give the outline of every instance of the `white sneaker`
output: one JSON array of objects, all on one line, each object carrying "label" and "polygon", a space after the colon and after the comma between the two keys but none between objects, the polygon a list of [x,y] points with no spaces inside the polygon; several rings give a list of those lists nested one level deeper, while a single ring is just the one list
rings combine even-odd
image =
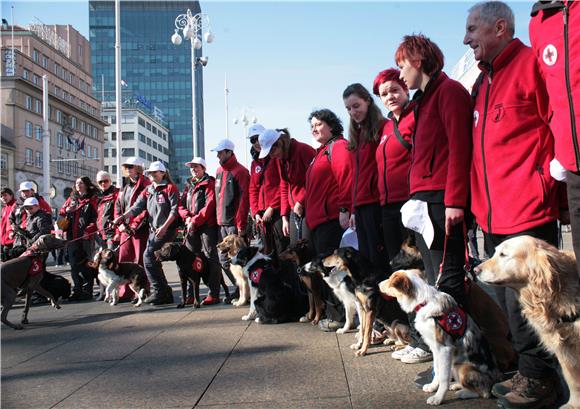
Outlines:
[{"label": "white sneaker", "polygon": [[400,358],[401,362],[409,364],[426,362],[431,361],[433,357],[432,353],[425,351],[420,348],[414,348],[414,350]]},{"label": "white sneaker", "polygon": [[404,356],[412,352],[415,348],[409,345],[404,348],[396,351],[391,354],[392,358],[399,360],[401,360],[403,356]]}]

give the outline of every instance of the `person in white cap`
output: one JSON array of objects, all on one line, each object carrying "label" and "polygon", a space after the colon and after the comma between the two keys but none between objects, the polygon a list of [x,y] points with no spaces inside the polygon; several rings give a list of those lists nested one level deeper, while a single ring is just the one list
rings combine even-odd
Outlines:
[{"label": "person in white cap", "polygon": [[30,197],[35,197],[38,201],[41,209],[47,213],[52,214],[52,208],[41,195],[37,194],[34,188],[34,184],[30,181],[25,181],[20,184],[19,189],[20,192],[17,204],[11,212],[9,217],[13,232],[18,227],[25,229],[27,214],[22,207],[24,200]]},{"label": "person in white cap", "polygon": [[305,210],[304,206],[306,197],[305,180],[306,171],[317,153],[311,146],[293,139],[287,129],[267,129],[259,135],[259,143],[261,147],[260,158],[270,157],[277,158],[281,180],[281,212],[283,220],[283,234],[290,237],[291,245],[302,239],[310,239],[310,233],[305,220]]},{"label": "person in white cap", "polygon": [[248,137],[251,143],[250,153],[253,159],[250,170],[250,184],[249,188],[250,208],[258,233],[263,245],[263,252],[267,254],[273,253],[275,255],[279,254],[287,248],[289,241],[282,231],[282,219],[280,209],[280,177],[278,159],[269,156],[259,159],[261,148],[259,141],[259,136],[265,129],[261,124],[253,124],[248,131]]},{"label": "person in white cap", "polygon": [[98,189],[86,175],[76,179],[72,195],[65,202],[59,211],[59,215],[69,220],[66,235],[68,240],[74,240],[67,246],[73,284],[73,292],[70,299],[75,300],[92,300],[94,278],[88,274],[87,266],[83,261],[87,259],[92,260],[95,250],[95,236],[97,232],[97,217]]},{"label": "person in white cap", "polygon": [[[216,205],[217,223],[220,228],[220,240],[230,234],[238,234],[245,238],[249,212],[249,184],[250,178],[249,171],[237,161],[234,151],[235,146],[233,142],[228,139],[222,139],[212,151],[216,152],[221,166],[216,170]],[[224,272],[233,284],[235,280],[226,261],[220,253],[220,259]]]},{"label": "person in white cap", "polygon": [[[195,157],[184,165],[191,169],[191,176],[180,201],[179,212],[186,225],[187,233],[186,238],[191,250],[195,252],[203,252],[209,262],[209,277],[208,281],[209,295],[202,301],[202,305],[210,305],[220,302],[220,287],[222,276],[217,250],[218,238],[218,229],[216,216],[215,179],[206,173],[207,163],[202,157]],[[182,293],[184,303],[189,303],[187,295]]]},{"label": "person in white cap", "polygon": [[[113,240],[122,243],[119,249],[119,262],[132,262],[143,265],[143,256],[149,235],[149,231],[147,219],[147,212],[144,210],[141,214],[135,217],[127,224],[123,224],[119,225],[117,235]],[[124,185],[118,193],[114,211],[114,217],[116,218],[127,211],[136,201],[139,196],[150,184],[149,179],[144,176],[144,164],[139,158],[133,157],[128,157],[121,166],[124,177]]]},{"label": "person in white cap", "polygon": [[44,211],[40,208],[39,202],[35,197],[31,197],[24,200],[23,207],[27,214],[26,229],[23,231],[24,235],[22,244],[27,247],[28,247],[37,240],[40,236],[51,233],[52,229],[52,218],[51,214]]},{"label": "person in white cap", "polygon": [[147,171],[151,183],[139,196],[134,204],[114,221],[114,225],[118,225],[142,214],[146,209],[150,231],[143,257],[143,264],[152,289],[151,294],[143,302],[154,305],[173,304],[173,297],[172,290],[168,283],[160,261],[155,257],[154,252],[162,247],[165,243],[173,241],[177,234],[177,229],[180,222],[180,217],[178,212],[179,198],[179,190],[173,182],[164,164],[160,160],[151,163]]}]

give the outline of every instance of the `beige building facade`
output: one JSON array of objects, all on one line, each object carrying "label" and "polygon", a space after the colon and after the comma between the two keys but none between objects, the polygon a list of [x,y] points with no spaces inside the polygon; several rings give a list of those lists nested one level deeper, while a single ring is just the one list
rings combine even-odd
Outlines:
[{"label": "beige building facade", "polygon": [[60,207],[68,196],[76,178],[80,176],[87,176],[94,180],[97,172],[103,168],[104,128],[107,124],[100,117],[101,103],[91,95],[92,84],[89,42],[70,25],[64,26],[33,24],[27,28],[13,27],[3,28],[1,32],[1,87],[0,92],[2,111],[0,117],[2,134],[1,163],[6,163],[6,169],[2,168],[2,184],[17,189],[21,181],[30,180],[36,184],[39,192],[43,194],[43,76],[47,75],[48,83],[50,152],[51,202],[52,207]]}]

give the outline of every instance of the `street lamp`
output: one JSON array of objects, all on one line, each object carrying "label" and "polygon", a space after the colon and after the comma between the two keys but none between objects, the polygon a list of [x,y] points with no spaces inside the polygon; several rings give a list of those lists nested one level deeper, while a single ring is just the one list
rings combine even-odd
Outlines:
[{"label": "street lamp", "polygon": [[[208,57],[204,56],[196,56],[196,50],[199,55],[202,44],[201,33],[205,27],[206,31],[203,37],[206,43],[210,43],[214,40],[214,36],[210,29],[210,22],[209,18],[206,14],[198,13],[193,16],[189,8],[186,14],[181,14],[176,17],[175,22],[175,32],[171,38],[172,43],[177,46],[181,44],[183,39],[179,32],[181,31],[183,36],[186,40],[190,40],[191,46],[192,100],[192,125],[193,147],[193,156],[204,156],[203,149],[200,149],[204,139],[203,112],[203,104],[198,101],[202,99],[202,67],[206,66],[208,62]],[[196,77],[200,78],[200,87],[198,92],[196,88]]]},{"label": "street lamp", "polygon": [[244,108],[240,117],[236,117],[233,121],[234,125],[241,123],[244,128],[244,132],[243,139],[244,137],[245,160],[245,165],[249,167],[248,158],[248,153],[247,140],[248,142],[247,133],[247,129],[249,124],[254,124],[258,121],[256,115],[249,117],[248,111],[251,111],[251,108]]}]

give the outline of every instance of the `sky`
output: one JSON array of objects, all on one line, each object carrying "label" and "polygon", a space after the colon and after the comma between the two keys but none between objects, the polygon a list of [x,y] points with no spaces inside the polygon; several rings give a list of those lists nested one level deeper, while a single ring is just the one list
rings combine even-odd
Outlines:
[{"label": "sky", "polygon": [[[445,56],[445,70],[449,73],[468,48],[462,43],[468,9],[476,2],[458,1],[447,2],[389,1],[374,2],[334,1],[257,1],[201,1],[202,12],[209,15],[215,39],[211,44],[204,44],[203,53],[210,59],[204,70],[204,107],[206,156],[209,173],[213,174],[218,165],[215,153],[208,151],[226,136],[226,123],[239,160],[243,163],[250,162],[243,124],[233,124],[234,118],[240,118],[245,111],[250,118],[254,117],[267,128],[289,128],[291,135],[299,140],[315,145],[310,133],[308,116],[314,109],[329,108],[342,119],[344,127],[348,129],[348,118],[342,100],[342,91],[351,83],[359,82],[371,89],[374,77],[381,70],[395,66],[393,54],[405,34],[423,33],[438,44]],[[10,12],[13,5],[15,25],[26,25],[37,18],[46,24],[71,24],[88,39],[88,0],[50,1],[2,0],[2,17],[11,22]],[[507,2],[513,9],[516,20],[516,36],[528,45],[528,24],[532,1]],[[226,122],[224,83],[227,75],[229,115]],[[170,42],[171,32],[166,35]]]}]

